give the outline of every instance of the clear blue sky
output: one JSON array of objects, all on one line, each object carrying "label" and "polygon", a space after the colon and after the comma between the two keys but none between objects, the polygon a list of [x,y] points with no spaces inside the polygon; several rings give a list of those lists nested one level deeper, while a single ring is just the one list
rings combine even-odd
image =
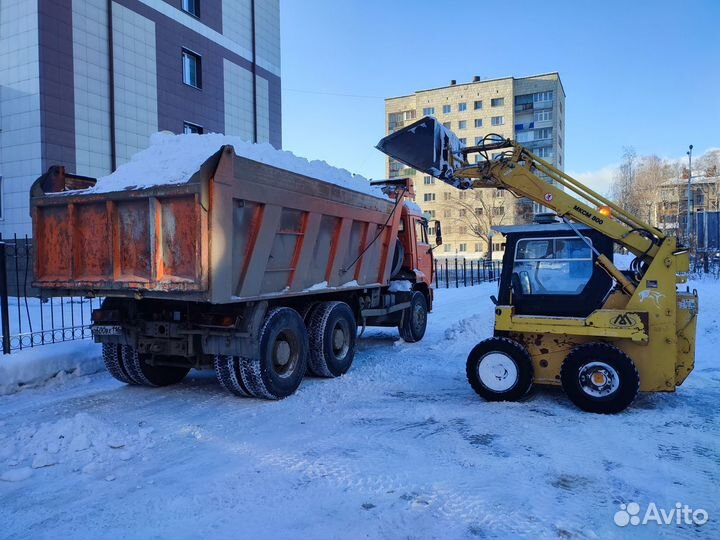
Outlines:
[{"label": "clear blue sky", "polygon": [[528,75],[558,70],[566,92],[566,170],[580,174],[599,187],[606,183],[610,168],[620,161],[623,146],[632,145],[640,153],[676,158],[684,155],[688,144],[694,144],[697,153],[720,145],[720,0],[692,1],[631,1],[579,2],[575,1],[515,2],[400,0],[281,0],[283,147],[305,157],[323,160],[369,177],[384,177],[384,157],[373,147],[384,134],[384,97],[409,94],[416,90],[447,85],[451,79],[469,82],[474,74],[486,78]]}]

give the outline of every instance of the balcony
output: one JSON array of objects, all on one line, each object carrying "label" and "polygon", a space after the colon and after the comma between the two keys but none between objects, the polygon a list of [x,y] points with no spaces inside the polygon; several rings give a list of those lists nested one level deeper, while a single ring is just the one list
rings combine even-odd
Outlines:
[{"label": "balcony", "polygon": [[521,113],[527,111],[532,111],[533,109],[533,103],[526,103],[522,104],[518,104],[514,105],[514,112],[517,113]]}]

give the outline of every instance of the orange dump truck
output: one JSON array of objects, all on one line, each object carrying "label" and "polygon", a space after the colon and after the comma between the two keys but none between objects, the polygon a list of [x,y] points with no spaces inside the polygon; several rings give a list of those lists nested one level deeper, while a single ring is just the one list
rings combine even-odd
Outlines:
[{"label": "orange dump truck", "polygon": [[101,308],[93,313],[93,336],[103,347],[105,366],[115,378],[129,384],[160,386],[180,382],[191,368],[215,370],[222,387],[238,395],[272,399],[287,397],[296,390],[307,370],[320,377],[335,377],[347,372],[354,358],[358,325],[394,326],[407,342],[422,339],[432,302],[432,259],[427,222],[416,205],[405,198],[413,187],[403,180],[383,183],[384,196],[372,195],[239,156],[231,145],[225,145],[179,182],[144,186],[149,179],[140,177],[134,189],[98,189],[95,180],[66,174],[61,167],[53,167],[34,183],[30,197],[35,246],[34,283],[47,295],[80,294],[104,298]]}]

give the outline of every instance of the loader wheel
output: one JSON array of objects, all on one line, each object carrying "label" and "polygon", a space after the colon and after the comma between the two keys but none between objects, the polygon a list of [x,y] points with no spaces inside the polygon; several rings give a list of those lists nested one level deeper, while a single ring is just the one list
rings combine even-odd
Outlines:
[{"label": "loader wheel", "polygon": [[563,389],[573,403],[578,407],[589,412],[605,414],[612,414],[620,412],[629,406],[637,395],[639,388],[639,375],[633,362],[625,353],[610,344],[602,342],[596,342],[577,346],[566,358],[561,368],[561,380]]},{"label": "loader wheel", "polygon": [[226,390],[236,395],[243,397],[250,397],[251,395],[244,383],[240,371],[240,365],[243,360],[241,357],[225,355],[215,355],[214,366],[217,378],[222,387]]},{"label": "loader wheel", "polygon": [[424,336],[427,324],[427,301],[423,293],[416,291],[412,294],[410,307],[404,311],[402,321],[398,328],[402,339],[410,344],[421,340]]},{"label": "loader wheel", "polygon": [[118,381],[128,384],[138,384],[130,378],[124,365],[120,345],[114,344],[102,343],[102,353],[104,365],[109,373]]},{"label": "loader wheel", "polygon": [[345,302],[326,302],[319,305],[312,313],[309,324],[309,348],[308,367],[314,375],[324,377],[337,377],[347,372],[352,364],[355,352],[357,325],[354,315],[350,307]]},{"label": "loader wheel", "polygon": [[523,397],[531,387],[533,378],[533,370],[530,356],[525,347],[516,341],[503,337],[494,337],[482,341],[473,348],[468,357],[466,367],[466,372],[469,383],[480,396],[489,401],[515,401]]},{"label": "loader wheel", "polygon": [[147,364],[147,354],[139,354],[136,350],[129,346],[124,345],[121,347],[123,361],[127,374],[136,384],[154,387],[165,386],[180,383],[191,369],[188,367],[161,366]]},{"label": "loader wheel", "polygon": [[267,314],[259,333],[258,356],[254,358],[241,358],[239,364],[242,381],[249,392],[255,397],[269,399],[282,399],[294,393],[300,384],[307,368],[308,344],[308,334],[303,320],[296,310],[285,307],[271,309]]}]

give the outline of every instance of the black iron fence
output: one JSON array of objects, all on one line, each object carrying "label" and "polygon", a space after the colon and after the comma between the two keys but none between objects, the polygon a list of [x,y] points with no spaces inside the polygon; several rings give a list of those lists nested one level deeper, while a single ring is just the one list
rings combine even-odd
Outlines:
[{"label": "black iron fence", "polygon": [[495,260],[475,260],[455,257],[455,258],[434,259],[434,275],[436,288],[464,287],[477,285],[483,282],[498,281],[500,277],[501,261]]},{"label": "black iron fence", "polygon": [[79,296],[65,297],[45,297],[39,290],[32,288],[32,241],[26,237],[22,238],[15,236],[10,240],[0,238],[0,316],[2,324],[2,350],[5,355],[13,351],[54,343],[82,339],[91,337],[90,327],[92,310],[100,306],[100,299],[90,299]]}]

